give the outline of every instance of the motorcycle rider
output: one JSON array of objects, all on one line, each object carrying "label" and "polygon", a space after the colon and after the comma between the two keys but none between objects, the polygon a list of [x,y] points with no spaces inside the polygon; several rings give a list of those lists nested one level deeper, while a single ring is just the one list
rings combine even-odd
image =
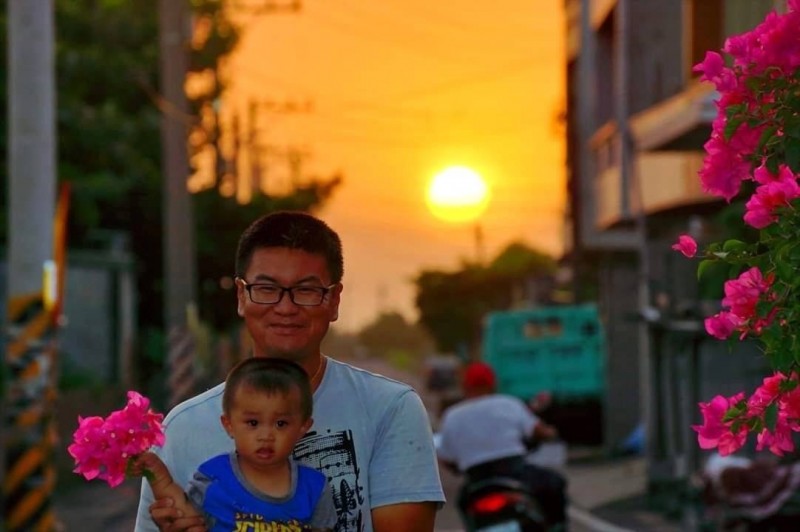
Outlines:
[{"label": "motorcycle rider", "polygon": [[463,400],[445,410],[440,425],[438,455],[440,463],[449,469],[466,475],[466,482],[470,484],[491,477],[510,477],[525,483],[540,504],[545,518],[550,526],[559,525],[562,530],[566,530],[566,480],[558,472],[537,466],[524,460],[529,447],[538,442],[555,439],[558,435],[557,430],[536,417],[528,406],[517,397],[496,393],[496,377],[492,368],[483,362],[472,362],[465,367],[462,378]]}]

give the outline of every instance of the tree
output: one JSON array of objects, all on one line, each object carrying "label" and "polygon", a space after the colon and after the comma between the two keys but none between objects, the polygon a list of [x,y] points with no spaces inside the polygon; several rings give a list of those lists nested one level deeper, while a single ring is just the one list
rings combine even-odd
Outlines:
[{"label": "tree", "polygon": [[[57,77],[58,177],[73,184],[67,238],[71,249],[108,249],[109,242],[121,236],[128,241],[136,263],[139,329],[145,333],[159,334],[163,326],[162,193],[161,178],[160,113],[170,111],[158,94],[158,30],[157,11],[152,0],[56,0],[56,59]],[[232,198],[220,198],[216,188],[196,196],[195,215],[202,222],[197,228],[198,261],[206,277],[200,277],[199,304],[221,329],[232,316],[220,317],[207,309],[234,307],[232,299],[219,304],[217,292],[201,289],[211,283],[220,284],[220,272],[231,273],[236,240],[220,236],[226,231],[240,231],[257,215],[281,208],[312,210],[328,199],[340,181],[340,176],[317,179],[281,198],[256,197],[250,206],[241,206]],[[191,71],[197,75],[218,66],[236,45],[240,30],[227,18],[222,0],[190,0],[197,25],[205,27],[202,37],[192,41]],[[224,76],[212,87],[192,93],[193,114],[184,118],[194,127],[192,150],[216,141],[200,117],[204,109],[209,109],[224,91]],[[0,156],[1,196],[5,199],[8,177],[5,151]],[[0,208],[0,230],[3,243],[7,233],[6,211]],[[6,71],[0,71],[0,95],[6,96]],[[6,33],[5,3],[0,8],[0,31]],[[163,347],[151,349],[158,365]],[[163,346],[163,342],[151,338],[150,346]],[[3,106],[0,117],[5,119],[7,111]]]},{"label": "tree", "polygon": [[[452,272],[429,270],[422,271],[415,280],[417,289],[416,304],[420,314],[420,322],[433,337],[439,350],[445,352],[457,352],[464,355],[477,353],[480,343],[483,318],[489,311],[509,308],[522,299],[532,304],[534,297],[540,302],[549,303],[549,291],[552,285],[552,276],[557,267],[554,259],[521,243],[511,243],[486,267],[474,264],[464,264],[460,270]],[[543,289],[531,290],[529,286]]]},{"label": "tree", "polygon": [[431,339],[423,329],[407,321],[403,315],[395,311],[381,313],[374,321],[367,325],[358,333],[358,337],[364,347],[368,349],[370,353],[382,357],[386,357],[395,352],[401,351],[418,357],[432,346]]}]

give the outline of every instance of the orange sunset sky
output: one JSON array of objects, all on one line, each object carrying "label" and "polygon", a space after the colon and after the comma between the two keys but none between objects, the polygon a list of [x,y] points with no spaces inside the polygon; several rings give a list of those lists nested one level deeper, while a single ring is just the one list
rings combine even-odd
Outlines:
[{"label": "orange sunset sky", "polygon": [[[450,165],[464,165],[477,171],[490,186],[491,199],[480,221],[484,236],[484,254],[489,260],[514,239],[557,256],[562,250],[565,193],[563,132],[558,118],[564,107],[564,26],[562,0],[508,0],[497,2],[466,0],[434,3],[421,0],[303,0],[301,11],[263,14],[247,20],[239,48],[230,62],[231,84],[224,110],[238,109],[244,116],[247,100],[310,103],[299,113],[265,112],[258,121],[259,141],[265,144],[302,146],[308,154],[302,165],[306,173],[327,176],[340,171],[345,180],[319,215],[341,234],[345,251],[345,289],[336,329],[352,331],[370,322],[380,311],[397,310],[415,318],[413,277],[423,269],[451,270],[478,255],[473,224],[452,224],[434,217],[425,204],[425,190],[432,175]],[[267,187],[279,187],[287,172],[276,164],[267,171]]]}]

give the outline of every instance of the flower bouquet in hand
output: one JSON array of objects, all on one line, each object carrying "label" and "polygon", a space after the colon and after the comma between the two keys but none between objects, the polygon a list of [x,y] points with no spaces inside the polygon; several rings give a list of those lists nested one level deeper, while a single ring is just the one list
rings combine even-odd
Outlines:
[{"label": "flower bouquet in hand", "polygon": [[[698,277],[714,263],[727,263],[735,277],[725,281],[721,312],[705,320],[706,331],[715,338],[741,340],[752,338],[760,344],[774,371],[749,398],[742,392],[729,397],[719,396],[699,405],[705,422],[694,427],[701,447],[727,455],[743,447],[749,433],[757,434],[757,450],[767,449],[778,456],[794,450],[793,432],[800,432],[800,239],[800,44],[800,0],[789,0],[787,13],[772,12],[752,31],[728,39],[722,50],[728,57],[715,52],[707,53],[704,61],[695,67],[703,80],[714,84],[720,96],[717,102],[718,114],[712,125],[711,137],[705,145],[706,156],[699,174],[704,190],[729,201],[743,193],[746,199],[743,223],[758,232],[752,243],[734,239],[708,245],[698,266]],[[690,258],[697,253],[696,243],[686,234],[672,247]]]},{"label": "flower bouquet in hand", "polygon": [[[122,483],[126,476],[138,474],[132,470],[134,459],[154,446],[161,446],[164,442],[164,434],[161,423],[164,416],[150,409],[150,401],[135,391],[129,391],[127,395],[128,401],[125,407],[112,413],[106,418],[95,416],[78,419],[78,427],[74,433],[72,443],[68,447],[69,454],[74,458],[76,465],[74,472],[83,476],[88,480],[96,478],[107,482],[113,488]],[[140,473],[148,476],[147,469]]]},{"label": "flower bouquet in hand", "polygon": [[78,419],[78,426],[73,436],[73,443],[68,446],[68,451],[75,460],[76,466],[74,471],[89,480],[97,478],[105,481],[112,487],[116,487],[128,477],[146,477],[156,499],[169,498],[181,517],[203,517],[187,498],[181,487],[177,485],[163,461],[149,449],[155,446],[163,446],[165,438],[162,426],[163,415],[150,409],[150,401],[135,391],[128,391],[128,401],[125,407],[112,413],[106,418],[95,416]]}]

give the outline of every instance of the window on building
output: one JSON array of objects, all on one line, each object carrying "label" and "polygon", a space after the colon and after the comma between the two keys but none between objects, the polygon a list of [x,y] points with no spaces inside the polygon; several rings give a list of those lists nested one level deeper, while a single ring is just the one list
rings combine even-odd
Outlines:
[{"label": "window on building", "polygon": [[687,36],[687,78],[697,77],[697,73],[692,73],[692,67],[703,60],[707,51],[720,49],[724,41],[724,0],[686,0],[684,4],[686,8],[685,14],[688,31]]}]

